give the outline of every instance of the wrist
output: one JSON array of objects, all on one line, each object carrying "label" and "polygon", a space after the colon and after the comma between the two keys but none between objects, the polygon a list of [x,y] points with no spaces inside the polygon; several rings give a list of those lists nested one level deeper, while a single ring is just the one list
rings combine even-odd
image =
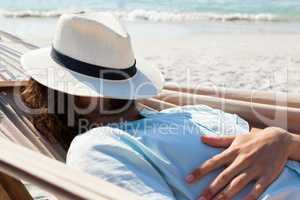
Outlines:
[{"label": "wrist", "polygon": [[293,160],[300,161],[300,135],[292,134],[293,133],[288,133],[290,136],[289,154],[289,159]]}]

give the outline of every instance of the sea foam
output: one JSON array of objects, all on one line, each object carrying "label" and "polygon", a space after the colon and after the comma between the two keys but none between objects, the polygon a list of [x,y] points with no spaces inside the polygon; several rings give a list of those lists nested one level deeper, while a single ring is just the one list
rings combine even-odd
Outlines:
[{"label": "sea foam", "polygon": [[[122,19],[129,20],[129,21],[140,20],[159,22],[174,22],[197,21],[257,21],[279,21],[284,20],[279,17],[273,14],[267,13],[254,14],[240,13],[232,13],[224,14],[208,12],[170,12],[162,11],[146,10],[138,9],[140,10],[124,11],[97,11],[100,12],[110,12]],[[11,18],[20,18],[33,17],[37,18],[58,17],[63,14],[68,13],[83,13],[90,12],[87,10],[65,10],[43,11],[34,11],[30,10],[16,11],[11,11],[1,10],[0,15]]]}]

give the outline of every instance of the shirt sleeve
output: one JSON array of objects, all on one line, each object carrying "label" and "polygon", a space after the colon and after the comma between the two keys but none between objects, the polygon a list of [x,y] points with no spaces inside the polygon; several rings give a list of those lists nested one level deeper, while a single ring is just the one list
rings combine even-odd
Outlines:
[{"label": "shirt sleeve", "polygon": [[101,127],[99,128],[93,129],[88,132],[76,137],[73,141],[67,155],[67,164],[95,176],[126,189],[146,199],[157,200],[173,200],[174,198],[172,191],[166,183],[161,175],[147,160],[144,156],[132,147],[121,140],[119,136],[124,134],[129,135],[121,130],[107,127]]}]

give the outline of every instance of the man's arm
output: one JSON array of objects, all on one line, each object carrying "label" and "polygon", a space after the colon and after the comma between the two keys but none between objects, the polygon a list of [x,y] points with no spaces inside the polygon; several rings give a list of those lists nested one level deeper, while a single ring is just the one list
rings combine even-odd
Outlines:
[{"label": "man's arm", "polygon": [[300,160],[300,135],[290,133],[283,129],[274,127],[270,127],[260,131],[253,129],[250,134],[244,134],[233,137],[231,136],[218,137],[208,136],[202,136],[202,141],[207,144],[216,147],[228,148],[226,150],[205,162],[186,177],[187,183],[193,183],[200,180],[203,177],[221,166],[228,165],[201,194],[202,198],[207,200],[216,199],[231,199],[247,185],[252,181],[254,181],[255,185],[250,193],[244,199],[251,200],[258,199],[259,196],[268,188],[271,183],[277,179],[283,170],[288,159],[293,160]]}]

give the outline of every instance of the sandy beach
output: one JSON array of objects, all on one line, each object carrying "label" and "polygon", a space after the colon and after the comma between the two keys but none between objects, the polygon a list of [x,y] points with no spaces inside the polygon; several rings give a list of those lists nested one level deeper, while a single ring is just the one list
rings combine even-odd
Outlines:
[{"label": "sandy beach", "polygon": [[170,36],[169,34],[157,33],[157,37],[152,37],[150,41],[141,37],[132,38],[136,50],[136,54],[145,59],[150,63],[154,65],[159,66],[165,75],[167,81],[174,82],[179,84],[192,86],[196,85],[214,87],[226,87],[244,89],[273,90],[278,91],[300,93],[300,45],[300,34],[296,33],[285,33],[265,31],[259,32],[214,32],[196,31],[193,25],[182,25],[184,34]]},{"label": "sandy beach", "polygon": [[[165,76],[166,82],[173,82],[182,85],[193,85],[215,87],[224,87],[244,89],[253,89],[271,91],[276,91],[300,93],[300,23],[236,22],[199,22],[179,23],[147,22],[139,21],[131,22],[125,21],[124,23],[130,34],[137,59],[144,59],[151,65],[160,67]],[[53,33],[55,29],[56,18],[44,19],[35,18],[29,19],[6,19],[3,24],[3,29],[19,36],[30,42],[40,46],[45,46],[50,44]],[[13,20],[15,26],[11,26]]]}]

